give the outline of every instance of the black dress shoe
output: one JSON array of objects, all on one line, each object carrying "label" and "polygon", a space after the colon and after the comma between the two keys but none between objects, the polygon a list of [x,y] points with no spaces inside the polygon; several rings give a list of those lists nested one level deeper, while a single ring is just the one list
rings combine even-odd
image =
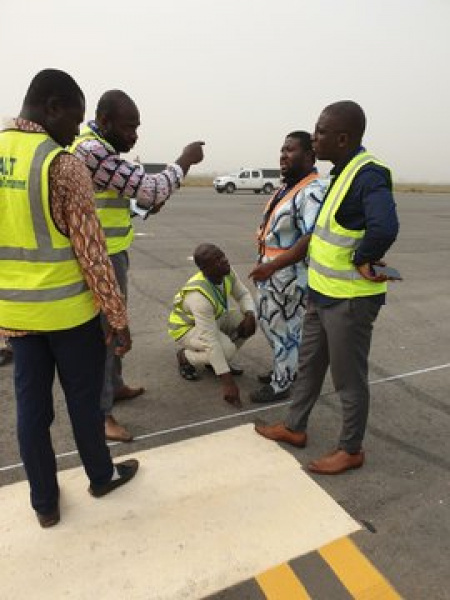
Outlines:
[{"label": "black dress shoe", "polygon": [[230,371],[233,376],[239,376],[243,375],[244,371],[242,368],[230,365]]},{"label": "black dress shoe", "polygon": [[250,393],[250,400],[254,403],[267,403],[281,401],[289,397],[290,395],[290,388],[277,392],[274,391],[271,385],[267,384],[260,389]]},{"label": "black dress shoe", "polygon": [[268,373],[262,374],[257,377],[260,382],[264,384],[270,384],[271,382],[273,371],[269,371]]},{"label": "black dress shoe", "polygon": [[119,478],[111,479],[108,483],[98,486],[91,485],[88,490],[91,495],[98,498],[107,494],[131,480],[135,475],[139,466],[139,462],[135,459],[130,459],[114,465],[119,475]]},{"label": "black dress shoe", "polygon": [[[269,371],[269,372],[262,374],[257,377],[260,382],[266,384],[270,384],[272,380],[273,371]],[[297,377],[297,373],[295,373],[291,381],[295,381]]]},{"label": "black dress shoe", "polygon": [[36,515],[39,522],[42,528],[48,528],[53,526],[57,524],[60,520],[60,514],[59,505],[55,510],[50,513],[43,514],[36,511]]}]

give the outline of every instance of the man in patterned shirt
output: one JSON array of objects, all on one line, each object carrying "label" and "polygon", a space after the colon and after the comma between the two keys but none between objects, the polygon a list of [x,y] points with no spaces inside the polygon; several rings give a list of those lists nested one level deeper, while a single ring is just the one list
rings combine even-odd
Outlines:
[{"label": "man in patterned shirt", "polygon": [[[180,187],[180,183],[192,165],[200,162],[203,158],[203,142],[194,142],[185,147],[180,157],[159,174],[146,174],[142,165],[122,159],[119,153],[131,151],[138,138],[137,129],[141,123],[137,106],[129,96],[120,90],[111,90],[104,93],[98,102],[95,121],[90,121],[72,146],[72,152],[85,163],[91,174],[96,196],[97,211],[107,239],[108,250],[122,293],[127,297],[127,275],[129,264],[128,249],[133,239],[133,230],[130,217],[130,199],[134,199],[139,213],[145,218],[151,213],[158,212],[173,192]],[[105,431],[107,439],[125,442],[132,441],[132,434],[116,421],[112,413],[114,400],[132,398],[143,393],[145,388],[132,389],[125,385],[122,376],[121,359],[114,352],[114,347],[110,346],[107,353],[105,379],[101,403],[105,416]]]},{"label": "man in patterned shirt", "polygon": [[252,402],[261,403],[281,400],[289,396],[291,386],[296,376],[307,285],[307,270],[304,260],[283,268],[277,267],[277,262],[291,248],[302,240],[308,240],[316,219],[326,187],[314,167],[315,157],[312,147],[310,134],[303,131],[294,131],[287,136],[281,149],[280,164],[283,185],[267,203],[258,235],[259,247],[259,264],[250,274],[258,286],[257,300],[259,323],[273,351],[273,367],[270,373],[259,377],[264,386],[250,395]]}]

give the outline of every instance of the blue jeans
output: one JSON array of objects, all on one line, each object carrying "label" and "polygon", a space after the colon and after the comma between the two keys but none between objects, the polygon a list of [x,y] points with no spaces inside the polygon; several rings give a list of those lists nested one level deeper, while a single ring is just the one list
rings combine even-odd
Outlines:
[{"label": "blue jeans", "polygon": [[38,513],[47,514],[53,511],[58,504],[59,492],[56,474],[56,461],[51,439],[50,428],[54,418],[53,395],[52,390],[56,369],[64,394],[76,444],[88,478],[93,485],[102,485],[112,479],[113,465],[105,439],[103,414],[100,409],[100,396],[103,383],[105,359],[105,344],[99,316],[73,329],[10,338],[14,353],[14,375],[17,404],[17,423],[20,452],[31,489],[31,505]]}]

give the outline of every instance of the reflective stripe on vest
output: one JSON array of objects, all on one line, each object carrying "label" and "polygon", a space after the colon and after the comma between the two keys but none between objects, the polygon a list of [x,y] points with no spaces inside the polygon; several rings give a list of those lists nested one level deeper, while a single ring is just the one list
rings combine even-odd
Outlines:
[{"label": "reflective stripe on vest", "polygon": [[[134,237],[134,231],[131,223],[130,204],[130,199],[119,195],[115,190],[106,190],[108,191],[95,192],[96,208],[99,219],[106,237],[108,254],[114,254],[128,249],[131,244]],[[102,144],[113,154],[117,154],[115,150],[108,142],[89,127],[86,127],[72,145],[70,150],[73,154],[80,143],[86,141],[93,140],[97,140]]]},{"label": "reflective stripe on vest", "polygon": [[[258,251],[260,258],[266,256],[269,258],[274,258],[290,249],[292,246],[284,248],[269,246],[266,245],[265,240],[272,226],[275,214],[279,208],[283,206],[294,198],[297,193],[313,181],[319,178],[318,172],[313,172],[298,182],[277,204],[274,208],[269,218],[266,223],[261,225],[257,233],[258,243]],[[277,190],[268,201],[264,210],[264,216],[268,211],[272,202],[280,191],[281,190]]]},{"label": "reflective stripe on vest", "polygon": [[30,196],[36,197],[36,202],[30,204],[31,216],[37,244],[37,248],[31,249],[12,247],[0,246],[0,259],[7,260],[21,260],[31,262],[57,262],[70,259],[74,257],[73,251],[71,246],[64,248],[52,248],[49,230],[42,210],[41,177],[42,166],[45,159],[50,153],[61,148],[51,138],[47,138],[38,147],[33,158],[30,170],[28,187]]},{"label": "reflective stripe on vest", "polygon": [[0,326],[12,329],[39,331],[49,331],[72,328],[93,318],[98,311],[94,305],[92,294],[85,281],[68,238],[59,232],[54,224],[50,209],[48,172],[53,159],[64,150],[45,134],[11,130],[0,133],[0,157],[14,157],[15,167],[14,174],[3,174],[2,182],[20,178],[21,188],[0,185],[0,203],[4,227],[0,227]]},{"label": "reflective stripe on vest", "polygon": [[186,334],[191,329],[195,326],[195,319],[193,315],[184,308],[183,303],[185,296],[192,291],[198,291],[204,295],[210,302],[213,306],[216,320],[220,318],[227,309],[228,301],[235,277],[233,271],[223,279],[225,307],[219,300],[214,284],[207,280],[201,271],[200,271],[190,278],[186,284],[175,296],[173,302],[174,307],[169,316],[168,333],[173,339],[178,340]]},{"label": "reflective stripe on vest", "polygon": [[374,283],[362,277],[352,262],[353,254],[364,235],[365,230],[350,230],[343,227],[336,222],[335,215],[347,193],[352,182],[361,168],[371,162],[386,167],[378,160],[366,152],[362,152],[355,157],[345,168],[339,176],[330,191],[319,214],[309,247],[308,283],[311,288],[327,296],[339,298],[346,298],[375,295],[386,292],[387,287],[385,283]]}]

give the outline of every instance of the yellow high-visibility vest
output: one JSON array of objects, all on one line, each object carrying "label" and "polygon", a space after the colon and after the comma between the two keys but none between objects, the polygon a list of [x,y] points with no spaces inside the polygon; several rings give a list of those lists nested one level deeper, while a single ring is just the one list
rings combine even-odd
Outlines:
[{"label": "yellow high-visibility vest", "polygon": [[[121,251],[128,249],[134,238],[134,233],[131,221],[130,204],[130,199],[113,190],[99,192],[95,192],[97,214],[106,237],[108,254],[115,254]],[[116,154],[116,152],[108,142],[89,127],[85,127],[69,149],[73,154],[79,144],[84,141],[97,139],[109,149],[112,153]]]},{"label": "yellow high-visibility vest", "polygon": [[347,298],[362,297],[380,294],[386,292],[387,288],[386,283],[374,283],[362,277],[351,260],[353,255],[366,230],[350,230],[340,225],[336,220],[335,216],[352,182],[359,171],[363,166],[372,163],[385,167],[380,161],[364,151],[358,154],[351,160],[338,177],[326,198],[318,217],[309,246],[308,285],[315,291],[334,298]]},{"label": "yellow high-visibility vest", "polygon": [[59,232],[52,219],[49,198],[49,167],[54,158],[64,150],[46,134],[26,132],[15,130],[0,131],[0,326],[4,328],[31,331],[53,331],[73,328],[90,320],[98,313],[93,296],[85,280],[68,238]]},{"label": "yellow high-visibility vest", "polygon": [[223,279],[223,294],[218,290],[216,286],[212,283],[199,271],[192,277],[187,282],[179,292],[175,296],[173,302],[173,309],[170,314],[169,319],[169,328],[168,333],[173,339],[178,340],[195,326],[195,319],[191,312],[184,307],[184,298],[189,292],[198,291],[204,295],[213,306],[216,320],[220,318],[228,308],[228,300],[233,284],[235,276],[232,271]]}]

